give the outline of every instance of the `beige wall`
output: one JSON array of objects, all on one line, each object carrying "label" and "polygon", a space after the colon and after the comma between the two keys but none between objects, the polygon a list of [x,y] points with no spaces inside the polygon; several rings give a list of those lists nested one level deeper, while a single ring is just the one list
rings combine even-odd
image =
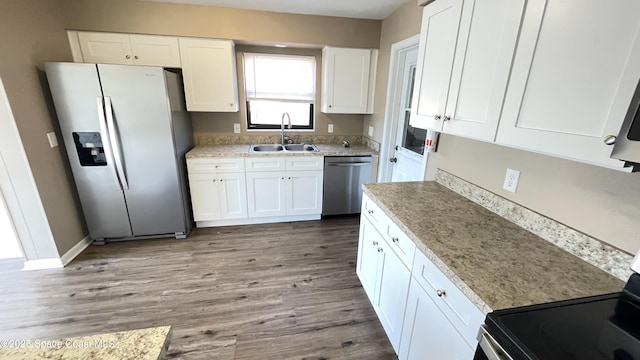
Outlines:
[{"label": "beige wall", "polygon": [[321,49],[306,48],[300,49],[294,49],[290,48],[280,49],[273,47],[243,46],[236,46],[237,59],[240,111],[235,113],[192,113],[192,119],[194,131],[194,136],[207,135],[216,135],[233,133],[233,123],[241,123],[241,134],[256,135],[271,135],[275,132],[255,131],[246,132],[246,113],[244,87],[242,72],[243,67],[242,52],[261,52],[316,56],[316,87],[315,126],[315,131],[297,132],[287,130],[287,134],[296,135],[312,134],[317,135],[328,135],[328,124],[334,124],[334,135],[361,135],[364,115],[345,115],[325,114],[320,112],[322,56]]},{"label": "beige wall", "polygon": [[233,39],[254,42],[274,42],[371,48],[377,48],[379,42],[381,21],[321,16],[288,14],[238,9],[127,0],[59,0],[67,29],[175,35]]},{"label": "beige wall", "polygon": [[43,206],[60,255],[67,251],[87,234],[72,178],[62,147],[50,148],[45,133],[53,131],[55,127],[52,118],[54,113],[46,85],[46,79],[41,71],[45,61],[71,61],[71,56],[69,47],[57,2],[48,0],[0,0],[0,68],[0,75],[3,80],[16,123]]},{"label": "beige wall", "polygon": [[410,1],[406,4],[397,10],[390,16],[383,20],[380,40],[378,66],[378,72],[376,78],[376,82],[374,106],[374,114],[365,117],[363,133],[366,137],[369,125],[374,127],[373,140],[381,143],[384,127],[387,92],[391,50],[391,46],[395,43],[420,33],[422,14],[422,8],[417,6],[414,1]]},{"label": "beige wall", "polygon": [[[630,253],[635,253],[640,246],[640,174],[630,174],[557,158],[452,136],[442,135],[440,141],[438,152],[429,157],[429,167],[438,167],[486,189]],[[507,167],[521,171],[516,194],[501,190]]]}]

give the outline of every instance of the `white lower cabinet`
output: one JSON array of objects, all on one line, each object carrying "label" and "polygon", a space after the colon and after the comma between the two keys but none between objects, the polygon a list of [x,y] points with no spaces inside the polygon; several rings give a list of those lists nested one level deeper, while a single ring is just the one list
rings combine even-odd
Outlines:
[{"label": "white lower cabinet", "polygon": [[401,360],[439,360],[472,359],[476,343],[475,336],[484,319],[484,315],[421,251],[417,250],[414,242],[365,194],[363,200],[360,228],[356,272],[367,295],[394,349]]},{"label": "white lower cabinet", "polygon": [[411,283],[407,303],[401,339],[398,354],[400,360],[469,360],[473,358],[473,350],[457,332],[455,328],[441,311],[423,288],[413,279]]},{"label": "white lower cabinet", "polygon": [[322,156],[308,156],[295,158],[279,157],[246,158],[248,203],[248,215],[252,218],[285,216],[320,215],[322,211],[323,167]]},{"label": "white lower cabinet", "polygon": [[368,218],[363,216],[361,220],[357,273],[383,327],[395,351],[397,352],[401,334],[407,293],[411,276],[409,270],[394,252],[391,247],[378,232]]},{"label": "white lower cabinet", "polygon": [[195,221],[207,221],[237,219],[247,218],[247,201],[243,159],[188,159],[187,164],[192,207]]}]

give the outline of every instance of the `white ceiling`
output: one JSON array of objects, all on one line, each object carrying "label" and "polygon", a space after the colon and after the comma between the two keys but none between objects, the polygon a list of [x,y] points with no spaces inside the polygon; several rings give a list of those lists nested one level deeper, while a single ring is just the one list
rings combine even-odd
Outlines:
[{"label": "white ceiling", "polygon": [[150,1],[216,6],[289,13],[332,16],[356,18],[371,19],[384,19],[394,11],[411,0],[146,0]]}]

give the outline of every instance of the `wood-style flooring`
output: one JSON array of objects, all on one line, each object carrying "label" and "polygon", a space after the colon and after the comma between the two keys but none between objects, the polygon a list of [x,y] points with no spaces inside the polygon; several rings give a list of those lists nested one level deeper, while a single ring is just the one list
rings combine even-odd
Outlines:
[{"label": "wood-style flooring", "polygon": [[174,327],[167,359],[396,359],[394,352],[355,273],[358,233],[358,217],[346,217],[304,222],[197,229],[186,239],[144,240],[91,246],[64,269],[23,272],[10,263],[0,263],[0,339],[55,339],[166,325]]}]

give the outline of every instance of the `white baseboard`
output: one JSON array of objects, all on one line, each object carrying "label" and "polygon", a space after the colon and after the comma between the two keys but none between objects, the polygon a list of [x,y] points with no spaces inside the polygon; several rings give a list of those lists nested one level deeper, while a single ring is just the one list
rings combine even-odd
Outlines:
[{"label": "white baseboard", "polygon": [[55,258],[51,258],[47,259],[29,260],[24,262],[23,271],[39,270],[48,269],[62,268],[63,266],[61,259]]},{"label": "white baseboard", "polygon": [[321,219],[321,214],[313,214],[309,215],[284,216],[268,217],[247,218],[241,219],[220,220],[206,221],[196,221],[196,228],[208,227],[227,226],[243,225],[288,222],[302,221],[317,220]]},{"label": "white baseboard", "polygon": [[64,267],[68,264],[84,250],[90,245],[92,240],[87,236],[81,240],[63,255],[60,259]]}]

